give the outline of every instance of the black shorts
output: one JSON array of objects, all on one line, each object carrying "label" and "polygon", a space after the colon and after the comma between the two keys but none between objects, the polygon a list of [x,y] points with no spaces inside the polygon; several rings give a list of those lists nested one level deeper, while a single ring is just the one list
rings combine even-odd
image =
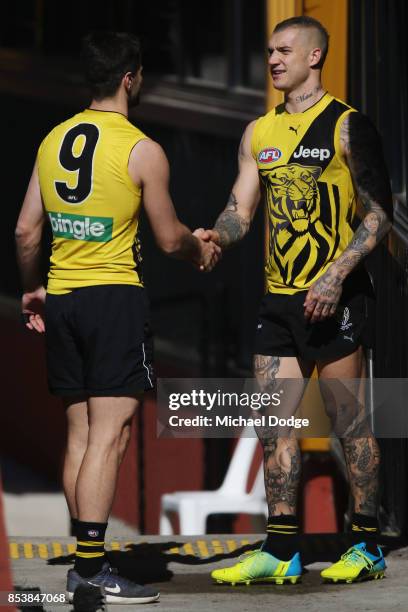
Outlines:
[{"label": "black shorts", "polygon": [[260,309],[255,342],[255,354],[283,357],[294,356],[313,362],[330,359],[335,360],[352,353],[360,346],[372,347],[373,336],[372,327],[373,319],[372,315],[374,300],[374,296],[369,277],[364,269],[347,277],[343,285],[343,292],[335,315],[324,321],[312,323],[305,319],[303,305],[307,292],[299,292],[293,295],[268,293],[263,299]]},{"label": "black shorts", "polygon": [[52,393],[59,396],[132,396],[154,387],[154,380],[152,364],[153,348],[152,335],[150,331],[148,303],[144,288],[130,285],[99,285],[75,289],[70,293],[59,295],[47,294],[45,307],[46,349],[49,388]]}]

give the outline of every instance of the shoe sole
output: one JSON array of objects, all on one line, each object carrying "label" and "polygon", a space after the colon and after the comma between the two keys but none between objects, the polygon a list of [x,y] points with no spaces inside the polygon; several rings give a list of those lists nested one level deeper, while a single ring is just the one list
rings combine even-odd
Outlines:
[{"label": "shoe sole", "polygon": [[298,584],[301,580],[301,576],[279,577],[275,577],[275,576],[259,578],[250,579],[246,580],[234,581],[220,580],[222,579],[214,578],[214,579],[217,584],[228,584],[232,586],[244,584],[245,585],[249,585],[259,583],[271,582],[276,584],[281,585],[285,583]]},{"label": "shoe sole", "polygon": [[[160,597],[160,593],[154,596],[134,598],[117,597],[109,594],[105,590],[105,599],[106,603],[117,604],[143,604],[150,603],[158,601]],[[75,593],[67,591],[66,593],[69,603],[72,603],[74,594]]]},{"label": "shoe sole", "polygon": [[380,571],[372,574],[361,577],[353,578],[355,579],[349,579],[342,577],[322,577],[325,583],[343,583],[348,584],[357,583],[369,580],[375,580],[382,579],[386,576],[384,571]]}]

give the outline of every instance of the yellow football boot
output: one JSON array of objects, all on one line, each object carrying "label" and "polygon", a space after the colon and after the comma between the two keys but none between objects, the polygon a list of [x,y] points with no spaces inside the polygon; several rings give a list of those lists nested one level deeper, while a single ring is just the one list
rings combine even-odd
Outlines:
[{"label": "yellow football boot", "polygon": [[296,553],[290,561],[282,561],[276,558],[272,555],[259,549],[251,553],[243,555],[238,563],[231,567],[213,570],[211,574],[212,578],[218,583],[225,583],[233,585],[238,584],[244,584],[248,585],[261,582],[272,582],[278,584],[290,583],[294,584],[300,581],[302,572],[302,567],[299,553]]},{"label": "yellow football boot", "polygon": [[386,565],[381,549],[377,546],[378,554],[377,558],[366,550],[365,541],[349,548],[341,557],[339,561],[335,563],[321,572],[321,576],[325,581],[350,583],[364,581],[362,580],[383,578]]}]

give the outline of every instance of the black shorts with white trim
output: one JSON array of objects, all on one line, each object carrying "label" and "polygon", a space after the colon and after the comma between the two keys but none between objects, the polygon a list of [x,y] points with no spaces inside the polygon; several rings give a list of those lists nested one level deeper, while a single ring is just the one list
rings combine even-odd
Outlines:
[{"label": "black shorts with white trim", "polygon": [[153,340],[149,320],[149,308],[145,288],[131,285],[98,285],[75,289],[69,293],[59,295],[47,294],[45,312],[47,369],[50,392],[59,396],[134,396],[154,387],[153,358]]}]

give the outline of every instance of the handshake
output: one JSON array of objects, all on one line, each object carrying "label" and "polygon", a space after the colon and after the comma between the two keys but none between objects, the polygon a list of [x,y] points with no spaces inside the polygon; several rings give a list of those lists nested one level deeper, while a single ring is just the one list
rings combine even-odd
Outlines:
[{"label": "handshake", "polygon": [[220,260],[222,256],[222,250],[219,244],[220,242],[220,237],[218,232],[214,230],[206,230],[202,228],[198,228],[192,234],[199,240],[199,254],[198,259],[194,262],[200,271],[206,272],[210,272]]}]

